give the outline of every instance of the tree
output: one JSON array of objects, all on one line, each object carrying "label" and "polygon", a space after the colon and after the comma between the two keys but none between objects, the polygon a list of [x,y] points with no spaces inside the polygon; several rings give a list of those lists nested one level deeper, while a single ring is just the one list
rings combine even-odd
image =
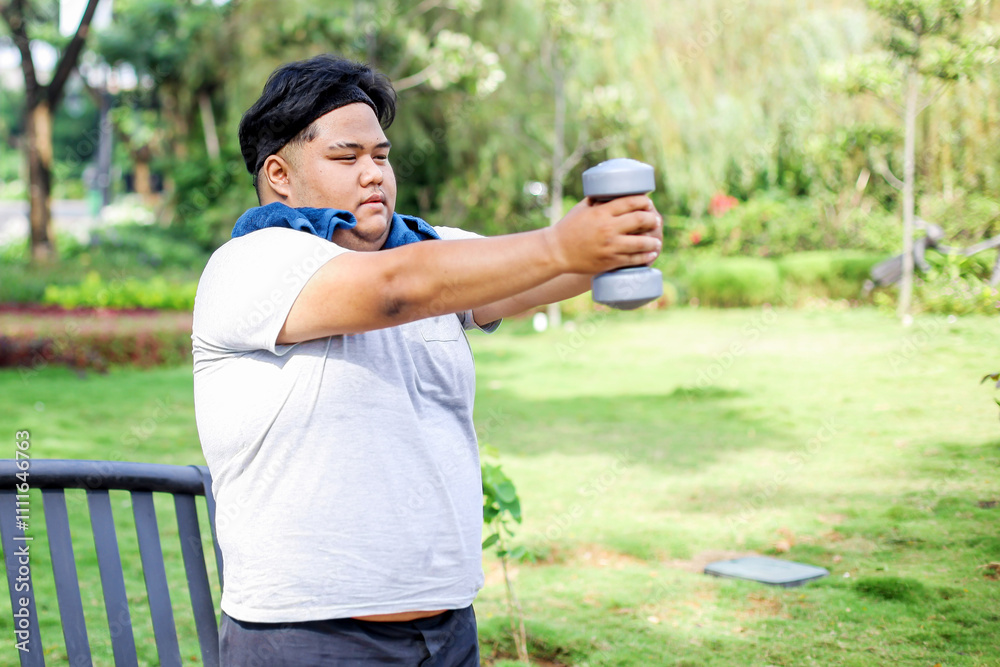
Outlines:
[{"label": "tree", "polygon": [[902,191],[903,221],[903,273],[900,286],[898,313],[901,317],[909,316],[911,308],[914,266],[915,177],[917,118],[938,96],[947,84],[976,75],[986,65],[996,61],[996,36],[986,28],[970,32],[968,19],[976,13],[978,3],[973,0],[868,0],[868,7],[885,20],[889,26],[882,40],[883,51],[852,59],[840,73],[840,84],[851,94],[869,93],[875,95],[903,117],[904,136],[902,180],[896,178],[885,164],[878,166],[882,176]]},{"label": "tree", "polygon": [[21,66],[25,87],[24,121],[27,138],[27,155],[30,197],[30,239],[31,259],[35,262],[47,262],[54,256],[54,237],[51,220],[51,193],[53,160],[52,117],[61,100],[65,86],[80,57],[99,0],[89,0],[75,33],[62,50],[50,81],[44,85],[39,82],[30,48],[31,38],[29,27],[34,23],[44,23],[51,17],[27,0],[10,0],[0,4],[0,13],[21,56]]}]

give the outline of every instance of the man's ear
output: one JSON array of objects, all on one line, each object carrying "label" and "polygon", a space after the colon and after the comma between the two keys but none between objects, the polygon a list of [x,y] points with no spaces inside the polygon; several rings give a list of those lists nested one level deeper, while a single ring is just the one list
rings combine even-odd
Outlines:
[{"label": "man's ear", "polygon": [[262,167],[262,176],[270,190],[271,190],[282,200],[287,200],[291,195],[291,170],[289,162],[279,155],[270,155],[266,159]]}]

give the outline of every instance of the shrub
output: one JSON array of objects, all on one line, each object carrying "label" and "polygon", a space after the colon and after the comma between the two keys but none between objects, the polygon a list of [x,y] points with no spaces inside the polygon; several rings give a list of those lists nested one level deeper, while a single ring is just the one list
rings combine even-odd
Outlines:
[{"label": "shrub", "polygon": [[60,259],[98,266],[112,266],[119,270],[132,270],[150,267],[158,270],[177,269],[184,271],[200,270],[207,263],[208,253],[192,240],[178,237],[177,232],[152,224],[147,225],[134,222],[104,227],[92,231],[88,241],[67,244],[60,247]]},{"label": "shrub", "polygon": [[990,285],[981,276],[983,272],[983,264],[974,256],[950,255],[944,256],[928,252],[927,259],[932,267],[926,274],[917,278],[914,285],[915,302],[922,311],[943,314],[982,314],[993,315],[1000,314],[1000,291]]},{"label": "shrub", "polygon": [[883,260],[885,256],[857,251],[813,251],[790,254],[778,260],[778,265],[787,295],[790,300],[796,301],[807,296],[814,297],[838,299],[857,299],[874,265]]},{"label": "shrub", "polygon": [[711,306],[755,306],[774,301],[779,295],[780,277],[777,265],[770,260],[751,258],[721,258],[702,261],[693,268],[688,278],[688,288],[690,296],[698,299],[700,304]]},{"label": "shrub", "polygon": [[159,276],[146,280],[130,279],[105,282],[98,272],[90,272],[82,282],[76,285],[51,285],[45,288],[43,303],[60,305],[67,308],[87,307],[104,308],[142,308],[176,310],[193,310],[197,282],[171,283]]},{"label": "shrub", "polygon": [[765,194],[735,207],[714,221],[706,231],[705,241],[713,243],[723,255],[751,255],[764,257],[798,251],[825,247],[824,231],[819,223],[822,218],[822,212],[816,202],[804,199],[785,199]]}]

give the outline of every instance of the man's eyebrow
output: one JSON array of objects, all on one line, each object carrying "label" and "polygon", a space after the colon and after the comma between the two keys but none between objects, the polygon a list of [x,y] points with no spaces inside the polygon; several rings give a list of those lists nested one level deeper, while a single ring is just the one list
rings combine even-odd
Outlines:
[{"label": "man's eyebrow", "polygon": [[[337,142],[328,146],[328,150],[341,149],[346,149],[365,150],[365,146],[356,142],[349,142],[346,141],[342,142]],[[374,148],[378,149],[380,148],[389,149],[392,143],[387,140],[374,145]]]}]

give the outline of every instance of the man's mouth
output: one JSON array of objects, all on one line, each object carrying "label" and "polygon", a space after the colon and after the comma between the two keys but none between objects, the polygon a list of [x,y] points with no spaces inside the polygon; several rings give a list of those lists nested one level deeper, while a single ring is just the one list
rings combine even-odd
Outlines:
[{"label": "man's mouth", "polygon": [[382,195],[377,193],[370,196],[369,198],[362,202],[362,204],[377,204],[381,205],[384,201]]}]

